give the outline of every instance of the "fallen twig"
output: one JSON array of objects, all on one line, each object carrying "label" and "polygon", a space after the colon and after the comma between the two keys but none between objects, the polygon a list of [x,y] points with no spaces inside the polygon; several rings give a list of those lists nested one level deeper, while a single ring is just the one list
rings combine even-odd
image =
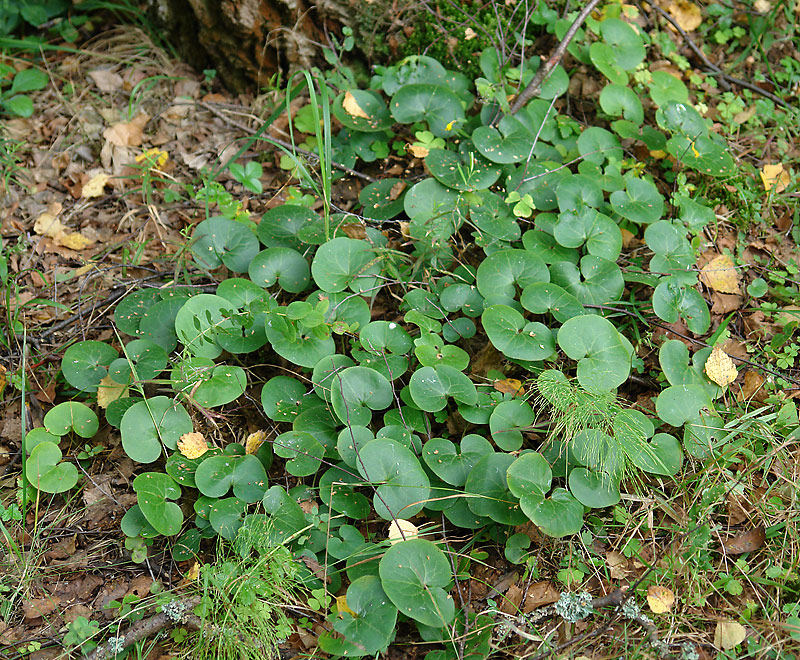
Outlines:
[{"label": "fallen twig", "polygon": [[543,82],[563,57],[570,43],[581,26],[589,15],[599,3],[599,0],[591,0],[578,15],[549,59],[541,65],[534,77],[517,97],[510,109],[512,115],[517,113],[528,101],[539,93]]}]

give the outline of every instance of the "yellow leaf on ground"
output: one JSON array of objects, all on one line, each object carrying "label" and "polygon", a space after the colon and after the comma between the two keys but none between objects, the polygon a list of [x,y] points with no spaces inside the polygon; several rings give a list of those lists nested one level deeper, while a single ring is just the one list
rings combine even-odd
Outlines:
[{"label": "yellow leaf on ground", "polygon": [[82,188],[81,197],[86,198],[95,198],[103,195],[105,187],[110,176],[102,172],[94,175]]},{"label": "yellow leaf on ground", "polygon": [[425,147],[420,145],[415,145],[407,145],[406,150],[411,152],[414,157],[420,158],[424,158],[429,154],[429,150]]},{"label": "yellow leaf on ground", "polygon": [[55,242],[60,245],[73,250],[82,250],[90,246],[94,243],[94,240],[87,237],[77,232],[73,232],[67,233],[65,232],[58,235],[54,238]]},{"label": "yellow leaf on ground", "polygon": [[135,157],[135,162],[140,164],[144,162],[148,166],[152,167],[154,166],[161,170],[167,162],[169,157],[167,152],[156,147],[154,147]]},{"label": "yellow leaf on ground", "polygon": [[346,612],[352,616],[352,617],[357,618],[357,614],[349,608],[347,602],[346,595],[336,596],[336,604],[338,613],[340,618],[343,618],[340,613]]},{"label": "yellow leaf on ground", "polygon": [[344,109],[350,116],[369,119],[370,117],[360,106],[353,94],[349,91],[346,91],[342,104]]},{"label": "yellow leaf on ground", "polygon": [[258,430],[248,435],[245,442],[246,454],[255,454],[264,442],[267,434],[264,430]]},{"label": "yellow leaf on ground", "polygon": [[647,602],[651,611],[656,614],[662,614],[668,612],[672,607],[675,601],[674,593],[670,589],[666,587],[656,585],[652,585],[648,587],[647,598]]},{"label": "yellow leaf on ground", "polygon": [[667,10],[684,31],[690,32],[699,27],[702,22],[702,16],[700,8],[693,3],[687,0],[675,0],[668,5]]},{"label": "yellow leaf on ground", "polygon": [[198,458],[208,451],[209,447],[201,432],[191,432],[182,435],[177,442],[177,447],[181,454],[187,458],[192,459]]},{"label": "yellow leaf on ground", "polygon": [[703,267],[700,272],[700,280],[707,286],[717,292],[735,294],[740,292],[739,275],[731,258],[724,254],[715,258]]},{"label": "yellow leaf on ground", "polygon": [[705,364],[704,370],[709,379],[721,387],[725,387],[737,379],[738,373],[734,362],[719,346],[714,347]]},{"label": "yellow leaf on ground", "polygon": [[195,561],[187,573],[185,579],[188,581],[192,581],[198,579],[200,575],[200,563],[197,561]]},{"label": "yellow leaf on ground", "polygon": [[525,394],[525,390],[521,381],[517,379],[509,378],[511,379],[498,380],[494,382],[494,387],[497,391],[510,394],[521,397]]},{"label": "yellow leaf on ground", "polygon": [[98,406],[104,409],[112,402],[123,397],[127,397],[128,393],[128,389],[127,385],[117,383],[110,375],[106,375],[99,383],[97,393],[97,400]]},{"label": "yellow leaf on ground", "polygon": [[419,529],[412,523],[403,519],[392,520],[389,528],[387,537],[392,544],[405,540],[408,540],[419,536]]},{"label": "yellow leaf on ground", "polygon": [[722,650],[731,650],[744,641],[746,634],[746,629],[739,623],[732,621],[719,621],[716,627],[714,638],[714,645]]},{"label": "yellow leaf on ground", "polygon": [[58,218],[63,206],[60,203],[55,202],[49,205],[47,210],[36,219],[33,229],[36,234],[41,236],[54,237],[64,232],[65,228]]},{"label": "yellow leaf on ground", "polygon": [[470,27],[466,27],[464,35],[466,41],[469,41],[476,38],[478,36],[476,32]]},{"label": "yellow leaf on ground", "polygon": [[782,192],[791,182],[791,176],[781,163],[765,165],[759,172],[765,191],[769,191],[774,188],[776,193]]}]

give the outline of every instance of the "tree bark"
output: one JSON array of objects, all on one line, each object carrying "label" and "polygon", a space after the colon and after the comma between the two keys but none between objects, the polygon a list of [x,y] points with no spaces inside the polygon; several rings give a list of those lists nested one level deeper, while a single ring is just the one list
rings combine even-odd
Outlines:
[{"label": "tree bark", "polygon": [[236,92],[266,85],[277,71],[289,72],[311,66],[326,41],[326,30],[339,35],[343,26],[352,26],[358,7],[365,0],[332,0],[146,0],[151,19],[165,32],[166,40],[174,46],[183,60],[199,70],[212,67],[229,90]]}]

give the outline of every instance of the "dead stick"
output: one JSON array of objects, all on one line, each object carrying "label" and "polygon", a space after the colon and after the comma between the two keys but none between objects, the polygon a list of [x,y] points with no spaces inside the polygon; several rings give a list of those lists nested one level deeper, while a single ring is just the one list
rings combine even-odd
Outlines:
[{"label": "dead stick", "polygon": [[512,115],[517,113],[528,101],[539,93],[543,82],[563,57],[571,41],[588,16],[598,4],[600,0],[591,0],[578,15],[549,59],[541,65],[534,77],[521,93],[516,98],[510,110]]}]

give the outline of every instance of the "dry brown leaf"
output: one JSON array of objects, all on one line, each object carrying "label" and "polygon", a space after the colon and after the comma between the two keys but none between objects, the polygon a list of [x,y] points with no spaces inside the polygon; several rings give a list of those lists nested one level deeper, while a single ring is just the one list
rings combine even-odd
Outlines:
[{"label": "dry brown leaf", "polygon": [[392,521],[389,527],[387,537],[392,544],[405,540],[418,537],[419,535],[419,530],[415,525],[407,520],[401,519],[397,519]]},{"label": "dry brown leaf", "polygon": [[764,377],[756,371],[752,370],[747,370],[744,375],[744,381],[741,389],[737,396],[737,401],[744,401],[756,397],[757,393],[762,393],[766,394],[763,389],[765,381]]},{"label": "dry brown leaf", "polygon": [[705,364],[704,370],[709,379],[721,387],[725,387],[736,380],[738,373],[733,360],[719,346],[714,347]]},{"label": "dry brown leaf", "polygon": [[404,181],[399,181],[393,185],[389,192],[388,199],[392,201],[398,199],[401,194],[405,189],[408,184]]},{"label": "dry brown leaf", "polygon": [[406,150],[411,152],[414,157],[421,158],[425,158],[429,153],[429,149],[423,146],[419,145],[410,144],[406,146]]},{"label": "dry brown leaf", "polygon": [[776,193],[782,192],[791,182],[791,176],[789,172],[785,170],[783,164],[778,163],[776,164],[767,164],[759,172],[765,191],[769,192],[773,187]]},{"label": "dry brown leaf", "polygon": [[476,32],[470,27],[466,27],[464,34],[465,41],[469,41],[476,38],[478,36]]},{"label": "dry brown leaf", "polygon": [[181,435],[177,443],[177,447],[181,454],[187,458],[192,459],[198,458],[207,452],[209,448],[207,443],[202,433],[196,432],[192,432]]},{"label": "dry brown leaf", "polygon": [[370,116],[361,108],[353,94],[349,91],[347,91],[343,100],[342,105],[345,111],[351,116],[366,119],[370,119]]},{"label": "dry brown leaf", "polygon": [[743,124],[753,117],[758,109],[754,103],[753,105],[746,109],[738,113],[733,117],[733,121],[738,124]]},{"label": "dry brown leaf", "polygon": [[744,296],[737,294],[725,294],[714,291],[711,295],[712,306],[711,310],[712,314],[724,315],[741,308],[744,302]]},{"label": "dry brown leaf", "polygon": [[721,650],[731,650],[744,641],[746,634],[746,629],[739,623],[732,621],[719,621],[716,627],[714,637],[714,645]]},{"label": "dry brown leaf", "polygon": [[258,430],[248,435],[245,442],[245,446],[246,454],[255,454],[265,441],[267,435],[264,430]]},{"label": "dry brown leaf", "polygon": [[675,595],[669,588],[652,584],[648,589],[647,596],[647,602],[651,611],[656,614],[662,614],[670,611],[675,601]]},{"label": "dry brown leaf", "polygon": [[104,193],[104,189],[109,179],[109,175],[101,172],[94,175],[82,188],[81,197],[86,198],[93,198],[102,196]]},{"label": "dry brown leaf", "polygon": [[517,397],[522,397],[525,393],[524,387],[521,381],[517,379],[510,378],[508,379],[494,381],[493,385],[496,390],[503,393],[507,393]]},{"label": "dry brown leaf", "polygon": [[625,579],[628,575],[628,560],[622,553],[615,551],[608,551],[606,554],[606,562],[610,570],[609,574],[612,579]]},{"label": "dry brown leaf", "polygon": [[740,534],[732,538],[722,542],[722,547],[727,554],[734,555],[755,551],[763,546],[765,542],[765,532],[763,528],[756,528]]},{"label": "dry brown leaf", "polygon": [[119,74],[107,69],[96,69],[88,72],[88,74],[100,91],[108,93],[116,91],[122,88],[123,84],[123,79]]},{"label": "dry brown leaf", "polygon": [[97,397],[98,406],[104,409],[112,402],[120,398],[128,396],[128,389],[127,385],[116,383],[110,375],[106,375],[98,384]]},{"label": "dry brown leaf", "polygon": [[700,8],[693,3],[687,0],[675,0],[668,5],[667,10],[684,31],[689,32],[693,31],[699,27],[702,22],[702,16]]},{"label": "dry brown leaf", "polygon": [[352,239],[366,239],[366,226],[359,223],[344,223],[339,228],[346,236]]},{"label": "dry brown leaf", "polygon": [[120,123],[112,125],[103,132],[103,136],[105,140],[115,146],[139,146],[142,142],[142,135],[144,127],[150,118],[147,113],[141,112],[128,123]]},{"label": "dry brown leaf", "polygon": [[718,292],[723,293],[735,294],[739,293],[739,275],[731,258],[724,254],[713,259],[700,270],[700,279],[705,285]]}]

